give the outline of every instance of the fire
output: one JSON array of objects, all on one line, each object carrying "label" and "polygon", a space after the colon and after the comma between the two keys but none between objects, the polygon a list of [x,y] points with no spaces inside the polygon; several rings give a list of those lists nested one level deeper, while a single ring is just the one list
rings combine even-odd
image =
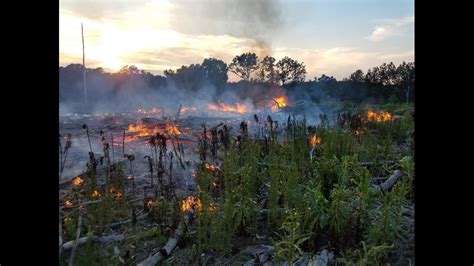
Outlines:
[{"label": "fire", "polygon": [[392,115],[388,112],[382,111],[378,114],[375,112],[369,109],[367,113],[367,117],[368,121],[371,121],[379,123],[382,122],[390,121],[393,119]]},{"label": "fire", "polygon": [[219,207],[215,204],[211,203],[210,205],[209,203],[208,210],[209,211],[216,211],[218,208]]},{"label": "fire", "polygon": [[217,168],[213,165],[208,163],[205,163],[204,165],[206,169],[213,171],[217,170],[215,169]]},{"label": "fire", "polygon": [[78,176],[72,180],[72,183],[76,186],[78,186],[84,182],[84,180],[79,176]]},{"label": "fire", "polygon": [[120,191],[117,191],[115,194],[115,199],[117,199],[117,200],[121,198],[122,194]]},{"label": "fire", "polygon": [[145,126],[146,125],[139,124],[133,125],[135,124],[130,124],[127,131],[130,133],[138,133],[133,136],[136,138],[141,137],[145,137],[150,136],[156,134],[156,132],[154,129],[150,129]]},{"label": "fire", "polygon": [[70,200],[66,200],[64,203],[66,207],[69,207],[73,205],[72,201]]},{"label": "fire", "polygon": [[201,210],[202,206],[200,199],[194,200],[196,199],[192,196],[188,196],[187,199],[182,201],[181,207],[181,211],[186,213],[187,212],[192,209]]},{"label": "fire", "polygon": [[[158,127],[159,126],[152,127],[148,127],[142,124],[130,124],[128,128],[127,132],[134,134],[131,137],[127,136],[126,141],[135,140],[141,137],[149,137],[157,134],[158,133],[166,134],[171,135],[177,135],[182,134],[182,133],[177,126],[170,123],[165,123],[164,126]],[[121,139],[117,139],[118,142]]]},{"label": "fire", "polygon": [[150,111],[147,111],[147,110],[143,108],[139,108],[136,112],[141,114],[145,114],[160,113],[160,110],[156,108],[153,107]]},{"label": "fire", "polygon": [[224,112],[235,112],[240,113],[242,114],[247,112],[247,108],[246,105],[236,102],[236,106],[231,106],[226,104],[221,101],[219,101],[219,106],[212,104],[208,103],[208,108],[212,110]]},{"label": "fire", "polygon": [[197,110],[197,108],[195,107],[187,107],[183,106],[181,109],[181,113],[192,112],[196,112]]},{"label": "fire", "polygon": [[100,197],[100,193],[96,190],[94,190],[91,196],[94,197]]},{"label": "fire", "polygon": [[354,134],[355,134],[356,137],[359,137],[360,136],[362,132],[359,130],[355,130]]},{"label": "fire", "polygon": [[271,108],[272,111],[276,111],[280,108],[282,107],[286,107],[288,103],[288,100],[286,96],[279,96],[281,97],[274,98],[272,99],[276,102],[275,103]]},{"label": "fire", "polygon": [[153,200],[152,199],[148,199],[146,203],[146,207],[149,208],[152,206],[153,202]]},{"label": "fire", "polygon": [[165,126],[165,130],[163,131],[167,134],[171,134],[170,135],[172,134],[177,135],[181,134],[180,130],[174,125],[167,123]]},{"label": "fire", "polygon": [[312,147],[314,147],[319,144],[320,144],[321,140],[321,138],[315,135],[313,135],[310,140],[310,143]]}]

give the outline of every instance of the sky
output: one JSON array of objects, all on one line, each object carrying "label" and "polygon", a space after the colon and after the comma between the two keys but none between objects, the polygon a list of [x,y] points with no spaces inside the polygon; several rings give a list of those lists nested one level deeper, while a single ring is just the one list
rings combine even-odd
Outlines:
[{"label": "sky", "polygon": [[[278,60],[287,56],[304,63],[307,71],[306,79],[311,80],[324,74],[340,79],[347,77],[357,69],[366,70],[380,64],[392,62],[397,65],[403,61],[414,62],[414,0],[128,0],[60,0],[60,67],[73,63],[82,63],[81,22],[84,27],[86,66],[90,68],[102,67],[109,72],[115,72],[125,65],[134,65],[141,69],[160,75],[167,69],[176,69],[184,65],[197,64],[210,57],[218,58],[229,64],[234,56],[247,52],[254,52],[261,57],[269,54]],[[229,75],[230,81],[236,81],[237,77]]]}]

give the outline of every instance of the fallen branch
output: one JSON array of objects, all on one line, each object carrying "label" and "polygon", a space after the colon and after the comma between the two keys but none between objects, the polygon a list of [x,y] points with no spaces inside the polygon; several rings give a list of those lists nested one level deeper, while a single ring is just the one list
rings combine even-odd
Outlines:
[{"label": "fallen branch", "polygon": [[[59,208],[60,210],[65,209],[70,209],[83,206],[91,205],[99,203],[103,200],[99,199],[97,200],[89,201],[85,202],[70,206],[62,206]],[[128,204],[142,200],[140,199],[135,199],[127,202],[127,204]]]},{"label": "fallen branch", "polygon": [[395,170],[391,177],[390,178],[381,184],[374,187],[375,190],[380,190],[385,192],[389,191],[402,176],[402,174],[400,170]]},{"label": "fallen branch", "polygon": [[364,166],[364,167],[368,166],[377,165],[389,164],[393,164],[396,162],[392,160],[387,160],[389,161],[373,162],[360,162],[359,161],[358,166]]},{"label": "fallen branch", "polygon": [[97,200],[96,200],[85,202],[78,204],[70,206],[61,206],[59,209],[61,210],[66,208],[70,209],[78,207],[83,206],[89,205],[96,204],[102,201],[101,199]]},{"label": "fallen branch", "polygon": [[[125,236],[121,234],[117,235],[101,236],[92,236],[91,239],[93,242],[102,244],[114,241],[120,241],[125,239]],[[75,240],[69,241],[63,244],[62,246],[65,251],[71,250],[77,241],[77,246],[86,243],[89,238],[90,237],[81,237],[83,238],[79,238],[76,242]]]},{"label": "fallen branch", "polygon": [[176,248],[178,241],[182,234],[184,229],[184,224],[181,222],[178,226],[178,227],[175,231],[172,237],[169,238],[168,241],[165,246],[153,255],[149,256],[148,258],[141,262],[136,265],[138,266],[150,266],[155,265],[166,257],[170,255],[172,251]]}]

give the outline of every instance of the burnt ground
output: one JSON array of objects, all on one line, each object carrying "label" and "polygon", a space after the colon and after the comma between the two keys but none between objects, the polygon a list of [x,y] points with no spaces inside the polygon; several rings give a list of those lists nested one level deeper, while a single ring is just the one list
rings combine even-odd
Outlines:
[{"label": "burnt ground", "polygon": [[[146,161],[143,157],[152,155],[152,149],[147,143],[149,136],[138,137],[134,138],[135,134],[128,131],[129,125],[142,124],[149,122],[161,123],[170,122],[178,127],[181,133],[173,136],[174,143],[169,139],[167,143],[169,152],[173,150],[172,144],[183,143],[183,161],[184,167],[175,159],[173,165],[173,180],[176,194],[180,197],[191,194],[197,189],[192,175],[199,161],[198,150],[198,141],[202,133],[202,124],[209,128],[225,122],[236,134],[242,120],[249,122],[250,131],[254,122],[251,118],[245,118],[241,116],[227,117],[199,117],[191,116],[183,117],[176,121],[172,121],[163,116],[132,113],[118,113],[103,115],[76,115],[60,116],[60,136],[71,135],[71,147],[68,152],[63,173],[60,176],[60,195],[64,195],[69,190],[71,181],[74,177],[82,175],[86,169],[90,150],[88,138],[83,125],[87,125],[89,129],[90,144],[96,159],[103,155],[103,144],[101,140],[101,130],[107,141],[111,144],[113,138],[113,147],[111,157],[113,163],[123,163],[125,174],[134,176],[137,195],[138,199],[145,199],[150,190],[150,175]],[[215,257],[210,254],[201,254],[201,261],[208,265],[252,265],[259,254],[267,254],[261,250],[272,242],[268,239],[238,239],[234,246],[240,247],[239,251],[227,257]],[[396,248],[396,252],[390,259],[393,265],[404,265],[414,257],[413,251],[414,225],[414,207],[408,205],[404,215],[407,219],[407,223],[403,226],[409,228],[405,243],[401,246]],[[189,245],[178,248],[162,263],[173,265],[194,265],[190,261],[192,254],[192,249]],[[156,252],[164,243],[157,245],[156,241],[144,241],[137,249],[134,260],[139,261]],[[316,255],[306,257],[305,261],[300,261],[299,265],[308,265],[318,259]],[[122,153],[134,155],[136,159],[132,162],[132,167]],[[266,265],[272,265],[272,255],[266,255]],[[142,221],[141,225],[144,229],[153,227],[146,221]],[[99,177],[106,167],[105,164],[98,167]],[[126,190],[131,192],[131,183],[127,181]],[[165,166],[169,165],[169,156],[165,156]],[[105,180],[98,178],[99,185],[104,184]],[[125,130],[125,149],[122,144]],[[218,160],[210,163],[218,164]]]}]

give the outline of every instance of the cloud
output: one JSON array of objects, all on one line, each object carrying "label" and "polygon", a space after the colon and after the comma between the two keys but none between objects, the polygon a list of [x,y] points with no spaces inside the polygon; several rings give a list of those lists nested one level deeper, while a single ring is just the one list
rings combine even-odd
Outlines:
[{"label": "cloud", "polygon": [[378,42],[386,39],[393,36],[398,36],[403,34],[406,30],[406,28],[414,23],[414,16],[407,16],[409,17],[404,17],[397,19],[390,19],[378,20],[384,24],[375,26],[370,36],[366,37],[369,41]]},{"label": "cloud", "polygon": [[[388,61],[413,61],[413,51],[392,51],[384,53],[350,47],[334,47],[326,49],[306,49],[295,47],[271,47],[271,50],[259,50],[254,41],[270,39],[257,36],[261,32],[271,35],[278,29],[271,29],[280,22],[280,8],[277,1],[264,1],[266,5],[253,5],[260,13],[270,12],[263,18],[250,16],[249,23],[244,23],[246,12],[235,5],[239,4],[234,0],[225,2],[230,5],[227,12],[222,3],[216,9],[214,16],[201,17],[202,12],[197,9],[193,17],[193,8],[200,8],[189,1],[172,2],[168,0],[144,1],[140,0],[123,11],[124,2],[120,0],[115,5],[103,0],[94,4],[88,0],[82,1],[61,0],[60,21],[60,65],[82,62],[81,22],[84,23],[87,68],[102,67],[107,71],[115,72],[125,65],[133,65],[156,74],[162,74],[165,69],[175,69],[185,65],[198,64],[208,57],[218,58],[229,64],[234,56],[247,52],[256,52],[261,57],[268,54],[273,56],[278,60],[286,56],[305,63],[307,72],[307,80],[323,74],[332,75],[340,80],[359,68],[364,70]],[[378,25],[371,36],[372,40],[382,40],[401,31],[413,23],[413,16],[397,19],[388,19],[375,21]],[[88,13],[89,10],[107,5],[106,17],[101,17],[99,13]],[[208,7],[221,2],[214,0],[205,0]],[[178,12],[184,12],[179,17],[183,18],[182,24],[178,19]],[[108,16],[108,12],[117,11],[114,16]],[[264,7],[269,7],[271,11],[265,11]],[[251,29],[251,25],[262,28]],[[242,33],[244,29],[249,29],[249,32]],[[190,27],[194,20],[194,28]],[[182,31],[176,28],[182,26]],[[235,80],[230,74],[230,80]],[[226,18],[226,14],[232,17]]]},{"label": "cloud", "polygon": [[396,53],[386,54],[382,54],[377,56],[377,59],[383,60],[406,59],[405,61],[413,61],[414,59],[414,51],[412,48],[412,50]]}]

